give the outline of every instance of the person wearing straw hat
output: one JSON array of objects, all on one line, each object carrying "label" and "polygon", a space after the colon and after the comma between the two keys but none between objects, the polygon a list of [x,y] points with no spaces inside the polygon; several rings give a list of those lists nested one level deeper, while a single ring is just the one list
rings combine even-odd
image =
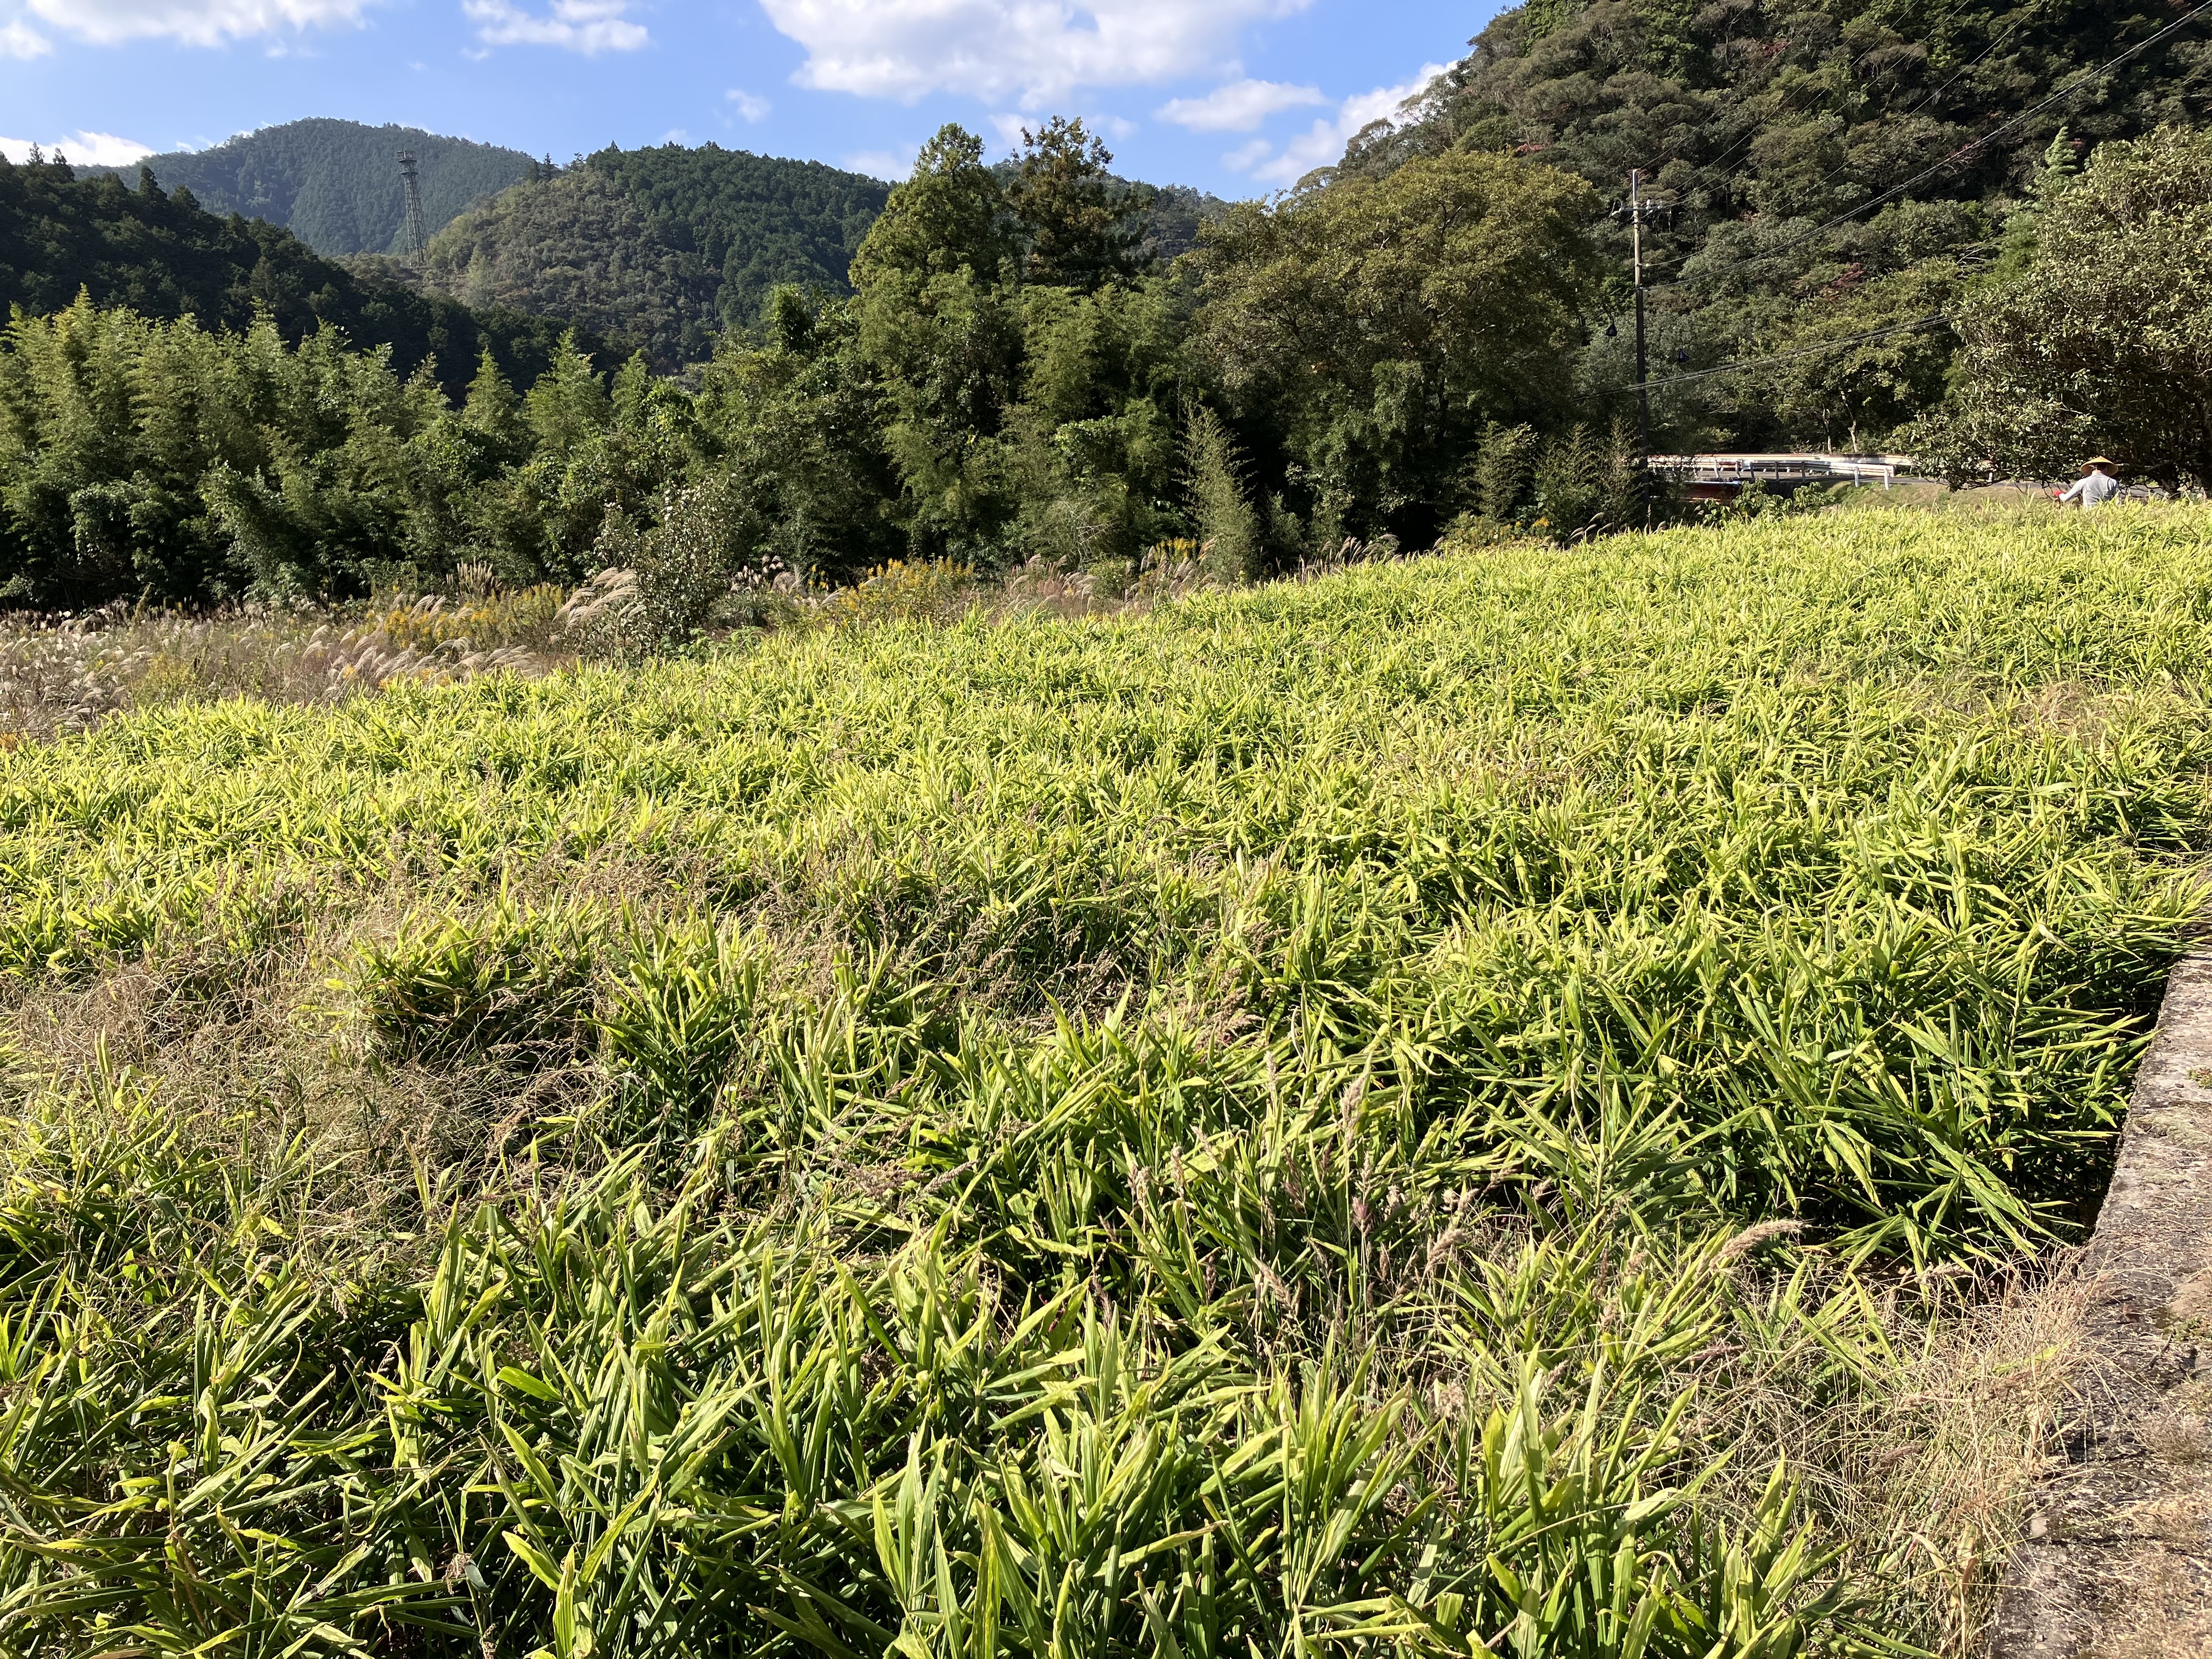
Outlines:
[{"label": "person wearing straw hat", "polygon": [[2057,498],[2060,503],[2078,500],[2085,510],[2097,507],[2119,493],[2122,486],[2109,471],[2115,464],[2108,458],[2099,455],[2083,464],[2083,477]]}]

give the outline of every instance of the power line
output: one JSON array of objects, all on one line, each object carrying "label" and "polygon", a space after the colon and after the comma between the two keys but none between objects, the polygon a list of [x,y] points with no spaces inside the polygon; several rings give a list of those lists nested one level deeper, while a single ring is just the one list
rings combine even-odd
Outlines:
[{"label": "power line", "polygon": [[1928,168],[1850,210],[1784,241],[1714,270],[1652,286],[1656,289],[1672,289],[1713,280],[1749,265],[1776,257],[1906,191],[2054,104],[2075,95],[2094,79],[2107,75],[2187,25],[2212,7],[2212,0],[2203,0],[2185,15],[2102,65],[2081,72],[2073,83],[2062,88],[1949,154]]},{"label": "power line", "polygon": [[[1720,168],[1753,142],[1765,128],[1755,120],[1749,131],[1720,155],[1700,165],[1710,170]],[[1802,105],[1794,109],[1790,108],[1799,91],[1809,88],[1818,95],[1832,90],[1815,76],[1810,76],[1782,100],[1784,106],[1777,114],[1801,112],[1811,105]],[[1931,33],[1954,15],[1967,3],[1967,0],[1954,0],[1954,3],[1932,22],[1925,26],[1925,33]],[[1870,49],[1852,59],[1850,66],[1853,71],[1874,52]]]},{"label": "power line", "polygon": [[1735,361],[1708,369],[1644,382],[1646,390],[1693,382],[1753,368],[1790,362],[1944,323],[1947,319],[1939,313],[1920,319],[1825,342],[1818,345],[1760,358]]},{"label": "power line", "polygon": [[2001,33],[1994,37],[1984,49],[1910,108],[1905,111],[1901,118],[1909,118],[1935,100],[2020,30],[2032,14],[2024,9],[2016,15],[2012,24]]},{"label": "power line", "polygon": [[[2014,21],[2004,31],[1992,38],[1981,52],[1896,118],[1902,123],[1927,107],[2024,27],[2032,13],[2023,9],[2015,15]],[[1814,188],[1821,189],[1852,168],[1853,164],[1848,158],[1823,176]]]}]

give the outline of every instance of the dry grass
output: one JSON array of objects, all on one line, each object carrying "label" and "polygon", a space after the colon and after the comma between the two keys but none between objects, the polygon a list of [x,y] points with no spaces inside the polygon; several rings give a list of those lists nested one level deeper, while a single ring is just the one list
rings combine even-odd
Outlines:
[{"label": "dry grass", "polygon": [[[2032,1484],[2046,1468],[2069,1405],[2099,1386],[2084,1321],[2089,1284],[2063,1259],[1933,1293],[1931,1304],[1903,1304],[1891,1316],[1896,1369],[1869,1379],[1869,1393],[1802,1450],[1809,1463],[1826,1444],[1841,1454],[1826,1466],[1844,1515],[1841,1534],[1879,1540],[1893,1628],[1944,1656],[1978,1653],[2004,1570],[2022,1535],[2024,1506]],[[1851,1554],[1870,1565],[1875,1551],[1859,1544]]]},{"label": "dry grass", "polygon": [[[1848,526],[1815,563],[1770,528],[1538,556],[1514,549],[1164,607],[1036,573],[1002,602],[1072,617],[976,627],[972,593],[945,571],[887,571],[844,621],[693,662],[392,695],[304,713],[184,707],[9,757],[9,1104],[0,1164],[21,1259],[7,1331],[67,1304],[108,1321],[33,1429],[0,1450],[21,1522],[0,1516],[1,1643],[35,1627],[47,1653],[203,1650],[217,1632],[160,1599],[191,1553],[193,1593],[285,1648],[557,1652],[562,1559],[618,1564],[585,1589],[596,1655],[799,1654],[805,1639],[749,1610],[792,1616],[817,1582],[942,1659],[966,1653],[945,1618],[983,1610],[984,1524],[1030,1527],[1011,1564],[1051,1561],[1085,1650],[1126,1659],[1162,1650],[1146,1597],[1192,1653],[1512,1651],[1513,1574],[1622,1575],[1624,1606],[1668,1583],[1748,1618],[1771,1571],[1782,1650],[1882,1632],[1966,1659],[2081,1362],[2081,1287],[2056,1262],[1998,1271],[2007,1235],[1962,1197],[1929,1202],[1924,1133],[1889,1140],[1911,1086],[1995,1103],[1960,1142],[1990,1171],[2033,1170],[2011,1090],[2059,1114],[2122,1097],[2130,1014],[2197,891],[2144,854],[2203,822],[2202,720],[2156,699],[2113,722],[2013,713],[2044,686],[2164,677],[2207,656],[2172,568],[2075,550],[2096,582],[2045,593],[2001,546],[1959,562],[1934,622],[1920,565],[1872,577]],[[464,1554],[488,1584],[437,1639],[398,1636],[362,1597],[430,1616]],[[479,643],[450,605],[386,611],[380,651]],[[1224,1513],[1264,1564],[1222,1601],[1197,1586]],[[1959,661],[2021,683],[2013,701],[1915,702]],[[700,1627],[653,1625],[617,1596],[631,1571],[702,1613]],[[1620,1650],[1601,1609],[1561,1607],[1546,1652]],[[242,1498],[164,1498],[173,1441]],[[1016,1481],[1048,1483],[1080,1539],[1054,1556]],[[83,1584],[130,1608],[127,1633],[74,1622]],[[1685,1615],[1647,1653],[1735,1652]],[[697,1464],[656,1450],[679,1419],[708,1437]],[[2075,953],[2024,981],[2023,939]],[[1808,1140],[1878,1170],[1870,1197]],[[515,1484],[541,1448],[562,1457],[543,1491]],[[1143,1581],[1097,1591],[1137,1540]],[[1273,1468],[1318,1482],[1293,1514]],[[1778,683],[1799,647],[1827,678]],[[194,1368],[249,1381],[216,1401]],[[1025,1630],[997,1652],[1066,1651]]]},{"label": "dry grass", "polygon": [[[2206,1612],[2204,1586],[2184,1564],[2162,1555],[2132,1588],[2129,1601],[2083,1659],[2201,1659],[2212,1650],[2212,1613]],[[2205,1543],[2201,1525],[2189,1542],[2201,1550]]]},{"label": "dry grass", "polygon": [[[214,612],[183,613],[119,603],[77,616],[0,611],[0,748],[93,728],[108,717],[134,708],[246,696],[281,702],[322,702],[408,683],[440,685],[502,672],[534,675],[584,659],[635,662],[654,649],[639,635],[638,583],[634,572],[610,568],[571,592],[544,585],[505,593],[489,587],[489,572],[468,572],[454,594],[386,597],[344,608],[252,604]],[[1167,542],[1130,561],[1078,571],[1036,557],[998,580],[982,580],[970,566],[942,562],[892,562],[843,587],[806,589],[787,580],[755,595],[746,629],[858,629],[907,622],[945,627],[970,617],[1001,621],[1035,615],[1069,619],[1138,613],[1220,586],[1197,542]],[[1303,567],[1294,580],[1310,580],[1395,553],[1348,541],[1335,556]]]},{"label": "dry grass", "polygon": [[0,614],[0,741],[19,741],[90,729],[111,715],[131,708],[246,696],[287,702],[322,702],[382,689],[402,680],[439,684],[499,672],[536,672],[565,659],[554,627],[560,591],[542,586],[508,595],[450,599],[436,596],[374,603],[353,613],[258,605],[198,616],[115,605],[82,616],[54,617],[29,613]]}]

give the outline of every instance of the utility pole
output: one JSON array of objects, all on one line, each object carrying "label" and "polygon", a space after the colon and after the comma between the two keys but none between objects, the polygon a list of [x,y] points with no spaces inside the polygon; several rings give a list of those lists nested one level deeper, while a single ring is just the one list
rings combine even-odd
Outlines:
[{"label": "utility pole", "polygon": [[1647,382],[1644,281],[1641,252],[1641,227],[1644,204],[1640,190],[1641,169],[1632,169],[1629,178],[1635,313],[1636,381],[1638,413],[1639,465],[1646,465],[1650,453],[1650,425]]},{"label": "utility pole", "polygon": [[403,230],[403,252],[419,262],[426,252],[428,238],[425,217],[420,197],[416,157],[411,150],[402,150],[398,158],[404,181],[405,210]]}]

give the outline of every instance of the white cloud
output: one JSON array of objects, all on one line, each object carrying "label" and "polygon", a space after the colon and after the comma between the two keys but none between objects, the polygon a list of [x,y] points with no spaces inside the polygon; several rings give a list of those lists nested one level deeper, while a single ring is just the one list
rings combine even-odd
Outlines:
[{"label": "white cloud", "polygon": [[765,118],[772,112],[773,105],[766,99],[741,89],[731,89],[726,94],[726,99],[743,118],[750,123],[757,123]]},{"label": "white cloud", "polygon": [[94,44],[110,45],[138,39],[169,38],[188,45],[208,46],[283,30],[356,22],[370,0],[29,0],[29,10],[46,21]]},{"label": "white cloud", "polygon": [[[111,134],[82,131],[38,145],[49,160],[58,151],[75,167],[126,167],[153,152],[150,146]],[[0,152],[16,163],[27,161],[33,143],[27,140],[0,137]]]},{"label": "white cloud", "polygon": [[477,36],[486,46],[540,45],[555,46],[591,56],[606,51],[633,51],[647,45],[650,37],[645,27],[626,19],[630,0],[554,0],[550,14],[541,15],[521,9],[508,0],[462,0],[465,14],[477,25]]},{"label": "white cloud", "polygon": [[1224,159],[1226,163],[1262,182],[1289,188],[1314,169],[1333,166],[1340,160],[1350,140],[1371,123],[1397,115],[1404,105],[1420,95],[1448,66],[1431,63],[1409,82],[1398,86],[1377,88],[1345,99],[1334,118],[1317,119],[1306,133],[1287,142],[1278,153],[1264,143],[1247,144]]},{"label": "white cloud", "polygon": [[1079,87],[1158,83],[1225,69],[1237,37],[1248,24],[1304,10],[1312,0],[761,0],[772,24],[810,54],[793,78],[806,88],[911,100],[939,91],[997,100],[1012,94],[1023,107],[1037,108]]},{"label": "white cloud", "polygon": [[1272,114],[1293,107],[1327,104],[1329,100],[1316,88],[1246,78],[1223,85],[1202,97],[1174,100],[1155,112],[1162,119],[1197,131],[1254,131]]},{"label": "white cloud", "polygon": [[904,181],[911,173],[918,147],[908,146],[898,150],[869,150],[849,154],[843,158],[845,167],[850,170],[872,178],[892,182]]},{"label": "white cloud", "polygon": [[14,58],[27,61],[49,53],[52,50],[51,43],[17,18],[0,27],[0,58]]}]

